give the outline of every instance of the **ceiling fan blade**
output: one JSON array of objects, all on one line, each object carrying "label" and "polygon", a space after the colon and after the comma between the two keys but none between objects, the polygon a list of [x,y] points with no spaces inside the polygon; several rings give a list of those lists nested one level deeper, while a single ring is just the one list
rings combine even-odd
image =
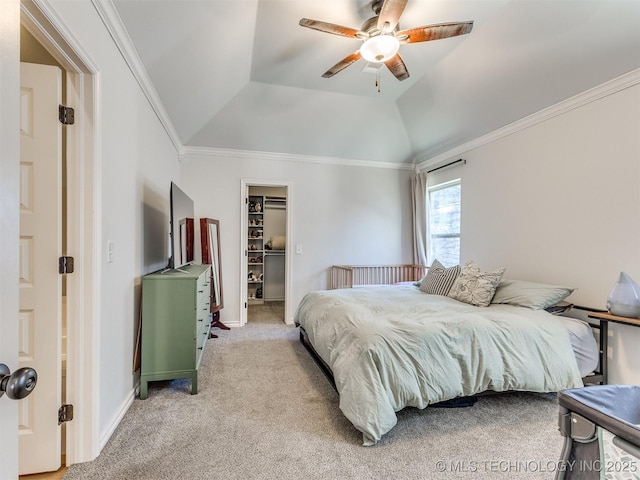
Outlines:
[{"label": "ceiling fan blade", "polygon": [[441,39],[470,33],[473,27],[473,20],[466,22],[458,22],[437,24],[424,26],[400,31],[395,35],[401,43],[415,43]]},{"label": "ceiling fan blade", "polygon": [[401,81],[409,78],[409,73],[403,60],[399,53],[384,63],[389,70],[397,79]]},{"label": "ceiling fan blade", "polygon": [[363,32],[352,28],[330,23],[306,18],[302,18],[299,23],[299,25],[305,27],[317,30],[323,32],[351,38],[356,38],[358,34],[362,35]]},{"label": "ceiling fan blade", "polygon": [[408,0],[385,0],[381,8],[378,18],[377,25],[377,29],[384,33],[388,33],[393,31],[398,23],[401,16],[406,6]]},{"label": "ceiling fan blade", "polygon": [[356,51],[339,62],[332,67],[326,72],[321,76],[325,78],[329,78],[333,76],[341,71],[361,58],[360,51]]}]

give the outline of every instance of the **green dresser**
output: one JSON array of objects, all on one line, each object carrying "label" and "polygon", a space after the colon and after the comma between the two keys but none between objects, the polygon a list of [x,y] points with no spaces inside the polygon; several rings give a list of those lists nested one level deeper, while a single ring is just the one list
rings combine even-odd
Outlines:
[{"label": "green dresser", "polygon": [[148,382],[181,378],[192,378],[191,394],[196,394],[198,389],[197,374],[211,326],[210,315],[210,265],[189,265],[177,270],[169,270],[144,276],[142,280],[142,303],[141,376],[140,399],[146,399],[148,394]]}]

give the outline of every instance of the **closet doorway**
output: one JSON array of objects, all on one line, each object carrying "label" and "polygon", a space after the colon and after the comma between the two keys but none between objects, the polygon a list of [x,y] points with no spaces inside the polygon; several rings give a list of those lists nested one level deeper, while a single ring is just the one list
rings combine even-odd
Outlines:
[{"label": "closet doorway", "polygon": [[242,233],[241,278],[242,286],[241,325],[250,322],[290,322],[290,277],[289,273],[290,259],[289,236],[290,228],[290,217],[289,198],[290,186],[287,182],[243,181],[242,189],[244,193],[242,213]]}]

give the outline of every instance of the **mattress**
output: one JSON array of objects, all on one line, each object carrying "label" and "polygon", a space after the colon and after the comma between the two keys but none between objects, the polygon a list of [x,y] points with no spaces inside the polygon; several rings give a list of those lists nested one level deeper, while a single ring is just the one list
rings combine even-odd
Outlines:
[{"label": "mattress", "polygon": [[563,324],[569,333],[569,338],[577,363],[580,374],[584,377],[593,372],[597,368],[599,361],[599,350],[591,326],[586,322],[578,319],[560,316],[555,317]]}]

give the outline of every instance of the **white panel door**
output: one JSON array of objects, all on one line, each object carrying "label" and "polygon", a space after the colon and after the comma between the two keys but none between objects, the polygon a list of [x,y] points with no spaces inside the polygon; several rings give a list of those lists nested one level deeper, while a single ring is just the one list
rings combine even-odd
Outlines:
[{"label": "white panel door", "polygon": [[61,403],[61,361],[62,281],[58,271],[58,259],[61,254],[62,233],[62,160],[62,126],[57,119],[58,106],[61,102],[62,73],[59,67],[21,63],[21,94],[20,233],[19,292],[19,351],[20,367],[33,367],[38,373],[37,386],[31,395],[19,402],[19,472],[24,474],[57,470],[61,461],[61,436],[56,414]]}]

